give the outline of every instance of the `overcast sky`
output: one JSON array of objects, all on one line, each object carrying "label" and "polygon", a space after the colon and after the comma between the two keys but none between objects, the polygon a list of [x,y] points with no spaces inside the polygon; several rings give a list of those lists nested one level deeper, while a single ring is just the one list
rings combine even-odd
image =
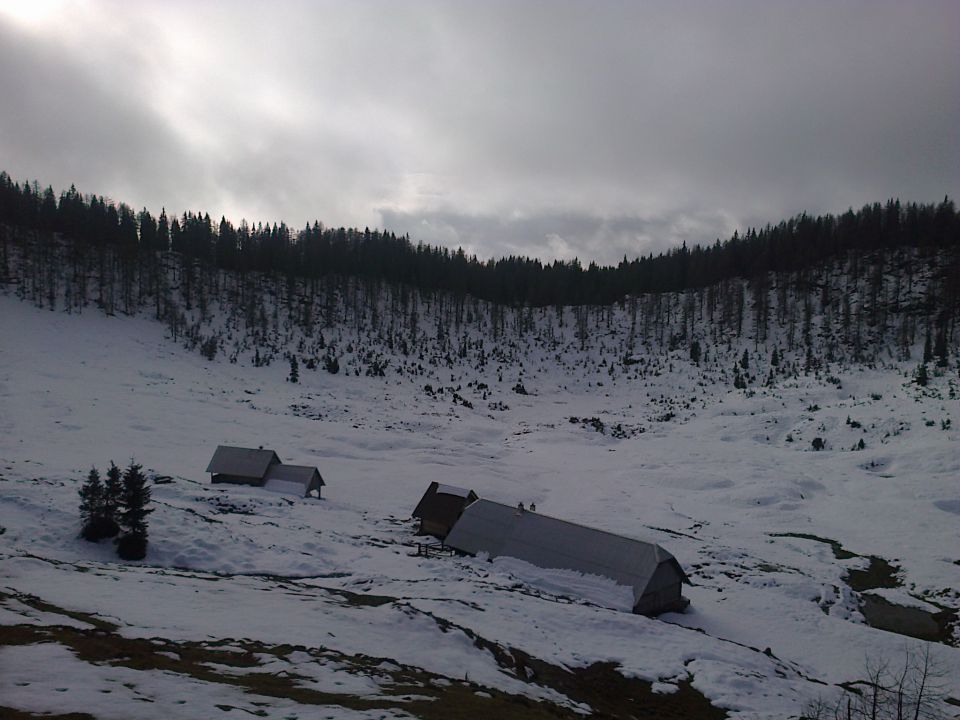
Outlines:
[{"label": "overcast sky", "polygon": [[0,170],[62,189],[70,185],[156,212],[205,211],[234,220],[380,227],[485,257],[513,254],[606,261],[729,236],[734,229],[781,220],[799,212],[836,212],[893,197],[930,203],[957,196],[960,182],[960,1],[817,0],[572,2],[523,0],[231,2],[0,0]]}]

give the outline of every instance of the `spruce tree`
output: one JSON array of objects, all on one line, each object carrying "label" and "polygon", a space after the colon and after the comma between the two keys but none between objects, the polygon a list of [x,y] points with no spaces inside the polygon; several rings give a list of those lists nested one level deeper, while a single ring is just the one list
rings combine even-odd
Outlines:
[{"label": "spruce tree", "polygon": [[122,472],[112,460],[106,476],[102,506],[101,521],[104,531],[104,537],[115,537],[119,531],[118,514],[122,500],[123,491]]},{"label": "spruce tree", "polygon": [[147,507],[151,499],[151,492],[146,483],[146,478],[142,471],[142,466],[132,461],[123,474],[122,509],[119,516],[120,523],[123,533],[118,542],[118,555],[125,560],[139,560],[144,558],[146,554],[148,531],[146,518],[153,509]]},{"label": "spruce tree", "polygon": [[98,471],[93,467],[79,492],[81,500],[80,509],[82,526],[81,535],[87,540],[93,542],[115,536],[119,530],[116,520],[116,514],[120,496],[120,471],[112,463],[107,475],[106,483],[102,482]]},{"label": "spruce tree", "polygon": [[91,468],[86,480],[79,491],[80,501],[81,534],[84,539],[95,542],[100,539],[96,532],[96,522],[101,510],[104,493],[104,488],[97,468]]}]

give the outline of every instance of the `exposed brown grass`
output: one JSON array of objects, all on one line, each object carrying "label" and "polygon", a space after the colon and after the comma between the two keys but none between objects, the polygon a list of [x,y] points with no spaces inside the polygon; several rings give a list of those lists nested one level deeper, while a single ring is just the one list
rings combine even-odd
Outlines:
[{"label": "exposed brown grass", "polygon": [[[384,658],[344,654],[330,649],[288,645],[271,645],[245,640],[224,639],[214,642],[175,642],[160,638],[130,638],[120,635],[116,625],[85,613],[67,611],[33,597],[17,595],[17,599],[45,612],[61,614],[91,625],[87,628],[26,625],[0,626],[0,646],[53,642],[69,648],[81,660],[92,664],[177,673],[205,682],[229,685],[262,698],[282,698],[306,706],[332,706],[358,710],[397,709],[426,720],[471,720],[488,717],[504,720],[570,720],[583,717],[564,705],[508,693],[468,681],[454,680]],[[572,670],[545,662],[514,648],[505,648],[439,618],[433,618],[445,630],[456,629],[468,635],[479,649],[489,651],[504,671],[528,683],[540,685],[593,709],[592,717],[613,719],[644,718],[700,718],[710,720],[727,717],[687,682],[680,683],[678,691],[668,695],[652,693],[651,683],[623,676],[614,663],[600,663]],[[308,678],[298,677],[294,666],[282,674],[263,671],[260,656],[267,655],[285,660],[293,652],[306,653],[320,663],[334,662],[346,672],[374,676],[380,685],[380,695],[360,697],[311,689]],[[66,720],[86,720],[90,715],[41,716],[22,713],[18,715],[0,713],[5,718],[57,717]],[[223,672],[222,666],[234,667],[238,672]]]}]

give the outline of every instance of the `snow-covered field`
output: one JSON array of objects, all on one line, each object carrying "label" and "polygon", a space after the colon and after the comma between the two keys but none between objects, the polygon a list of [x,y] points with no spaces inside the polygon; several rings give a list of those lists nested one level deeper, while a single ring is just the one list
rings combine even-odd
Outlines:
[{"label": "snow-covered field", "polygon": [[[572,382],[567,371],[527,376],[527,396],[512,392],[513,376],[482,390],[442,368],[417,379],[302,372],[300,384],[288,383],[285,363],[256,368],[191,354],[165,338],[163,326],[148,319],[45,311],[0,295],[0,706],[36,713],[88,712],[96,718],[319,717],[538,717],[620,712],[589,691],[585,668],[613,668],[652,696],[704,697],[739,718],[796,717],[811,700],[836,698],[839,684],[863,678],[865,664],[930,649],[944,693],[960,701],[960,632],[955,627],[929,643],[867,625],[845,575],[882,558],[897,568],[895,586],[868,592],[933,613],[960,607],[960,413],[955,370],[920,388],[908,378],[913,365],[840,370],[832,383],[811,376],[745,392],[711,384],[688,362],[639,382],[624,376],[601,385]],[[432,480],[474,488],[481,496],[509,503],[533,501],[543,513],[661,543],[691,575],[688,612],[647,619],[610,608],[596,582],[478,558],[417,557],[411,511]],[[157,476],[147,560],[122,564],[107,541],[97,545],[78,539],[77,489],[91,466],[127,465],[132,457]],[[211,485],[203,471],[217,443],[272,447],[284,461],[318,466],[326,481],[323,500],[299,500],[258,489]],[[595,418],[647,430],[621,440],[572,418]],[[653,420],[668,402],[688,410],[661,422]],[[450,392],[423,392],[424,383],[459,386],[457,402]],[[811,449],[814,436],[827,439],[826,451]]]}]

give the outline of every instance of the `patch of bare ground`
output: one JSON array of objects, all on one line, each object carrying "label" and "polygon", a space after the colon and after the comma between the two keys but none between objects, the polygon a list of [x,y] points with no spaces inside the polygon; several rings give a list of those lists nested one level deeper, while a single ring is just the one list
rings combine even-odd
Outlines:
[{"label": "patch of bare ground", "polygon": [[476,647],[489,651],[495,658],[499,666],[524,681],[550,688],[578,703],[590,706],[592,710],[591,717],[622,720],[645,718],[716,720],[728,717],[725,711],[712,705],[704,695],[692,687],[690,679],[677,682],[678,691],[668,694],[654,693],[650,681],[624,676],[615,662],[598,662],[585,667],[570,668],[545,662],[516,648],[506,648],[483,638],[467,628],[456,625],[426,612],[446,631],[457,629],[470,637]]},{"label": "patch of bare ground", "polygon": [[0,705],[0,716],[5,720],[96,720],[95,716],[83,712],[62,714],[44,714],[28,712],[7,707]]},{"label": "patch of bare ground", "polygon": [[[356,710],[397,709],[426,720],[470,720],[480,717],[494,717],[504,720],[570,720],[583,717],[567,705],[504,692],[465,679],[461,681],[397,663],[390,659],[340,653],[332,649],[285,645],[272,645],[246,640],[225,639],[212,642],[175,642],[160,638],[130,638],[119,635],[117,626],[85,613],[66,611],[31,596],[17,595],[17,599],[45,612],[59,613],[92,626],[85,628],[57,625],[0,625],[0,646],[56,643],[67,647],[83,662],[147,671],[154,670],[181,674],[201,681],[229,685],[256,696],[283,698],[307,706],[338,706]],[[440,618],[433,618],[444,631],[458,630],[470,637],[476,647],[490,652],[502,669],[523,681],[553,690],[576,703],[592,708],[591,717],[612,719],[645,718],[698,718],[709,720],[725,718],[727,713],[712,704],[687,681],[678,682],[678,690],[670,694],[654,693],[650,682],[624,676],[612,661],[571,669],[540,660],[514,648],[506,648]],[[319,663],[335,663],[341,671],[374,677],[382,690],[379,695],[359,697],[343,693],[322,692],[309,687],[310,679],[296,675],[295,668],[280,674],[262,670],[264,655],[283,660],[295,652],[306,653]],[[86,720],[90,715],[43,716],[24,714],[1,717],[54,717],[73,720]]]}]

